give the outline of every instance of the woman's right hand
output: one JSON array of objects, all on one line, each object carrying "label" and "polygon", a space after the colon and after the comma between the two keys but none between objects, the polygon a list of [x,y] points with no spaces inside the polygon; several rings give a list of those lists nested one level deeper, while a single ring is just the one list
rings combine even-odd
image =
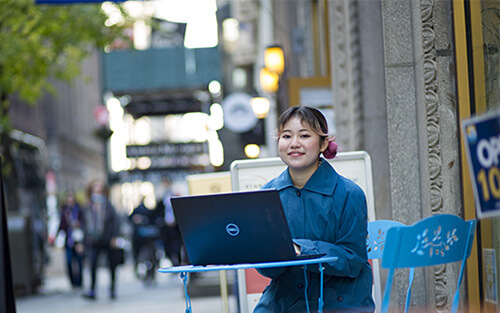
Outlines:
[{"label": "woman's right hand", "polygon": [[296,255],[300,255],[301,251],[301,247],[295,243],[293,243],[294,248]]}]

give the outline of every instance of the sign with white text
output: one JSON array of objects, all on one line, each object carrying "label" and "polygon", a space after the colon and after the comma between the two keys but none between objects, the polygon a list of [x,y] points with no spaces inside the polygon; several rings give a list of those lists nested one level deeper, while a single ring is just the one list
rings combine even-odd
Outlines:
[{"label": "sign with white text", "polygon": [[500,216],[500,172],[499,168],[500,154],[500,111],[495,111],[466,120],[462,121],[462,126],[465,148],[467,155],[472,183],[476,200],[476,212],[478,218],[484,218]]}]

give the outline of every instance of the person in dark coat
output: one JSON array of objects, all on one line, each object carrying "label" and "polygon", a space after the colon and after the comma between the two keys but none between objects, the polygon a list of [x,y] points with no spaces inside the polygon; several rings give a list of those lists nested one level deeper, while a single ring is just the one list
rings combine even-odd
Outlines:
[{"label": "person in dark coat", "polygon": [[162,238],[164,242],[165,252],[167,256],[175,267],[179,265],[183,262],[183,245],[182,238],[179,227],[175,219],[170,199],[174,196],[171,187],[171,180],[165,177],[164,182],[166,189],[163,199],[158,205],[157,210],[163,211],[164,224],[162,228]]},{"label": "person in dark coat", "polygon": [[89,199],[89,203],[86,215],[86,241],[89,253],[89,259],[91,267],[91,283],[89,291],[83,295],[86,299],[96,299],[96,286],[98,259],[102,251],[107,254],[107,263],[111,279],[109,294],[111,299],[115,299],[116,295],[115,285],[116,277],[116,268],[118,263],[116,249],[116,240],[119,234],[119,219],[115,209],[108,198],[109,194],[108,187],[102,181],[93,181],[89,186],[87,191]]},{"label": "person in dark coat", "polygon": [[148,225],[152,225],[152,216],[153,212],[146,207],[144,203],[144,196],[140,203],[131,213],[128,218],[131,223],[132,227],[132,255],[134,263],[134,268],[137,276],[138,274],[138,270],[139,254],[142,248],[148,240],[148,236],[145,236],[144,231]]}]

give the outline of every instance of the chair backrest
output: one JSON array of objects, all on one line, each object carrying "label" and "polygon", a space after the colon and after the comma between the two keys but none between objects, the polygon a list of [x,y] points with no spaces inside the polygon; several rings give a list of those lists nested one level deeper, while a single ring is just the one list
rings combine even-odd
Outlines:
[{"label": "chair backrest", "polygon": [[366,244],[368,256],[368,259],[381,259],[382,257],[385,244],[386,240],[387,232],[391,227],[398,226],[405,226],[405,224],[396,221],[388,220],[376,220],[368,223],[368,232]]},{"label": "chair backrest", "polygon": [[375,304],[375,312],[380,313],[382,300],[382,287],[380,271],[380,260],[382,256],[385,244],[388,229],[395,226],[404,226],[404,224],[396,221],[388,220],[377,220],[368,222],[368,230],[366,243],[368,258],[372,266],[373,280],[373,292],[372,292]]},{"label": "chair backrest", "polygon": [[[458,284],[452,306],[451,312],[456,312],[458,308],[459,298],[459,287],[461,283],[466,261],[470,254],[477,221],[475,220],[465,221],[458,216],[445,214],[428,217],[410,226],[405,226],[393,227],[388,230],[382,260],[382,267],[389,269],[382,307],[382,312],[387,312],[389,304],[390,295],[394,271],[397,268],[407,268],[422,267],[461,261],[462,264],[458,280]],[[411,282],[410,284],[408,294],[410,295]]]}]

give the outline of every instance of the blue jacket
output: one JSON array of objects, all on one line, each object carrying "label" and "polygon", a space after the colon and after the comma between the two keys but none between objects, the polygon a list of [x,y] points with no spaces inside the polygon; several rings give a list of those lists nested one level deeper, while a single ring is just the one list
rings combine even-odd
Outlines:
[{"label": "blue jacket", "polygon": [[[337,256],[339,260],[325,265],[324,290],[324,312],[338,311],[343,312],[374,312],[374,303],[372,297],[372,269],[367,260],[366,244],[367,228],[367,208],[365,195],[361,188],[353,182],[339,175],[326,160],[322,160],[321,164],[302,189],[298,189],[293,184],[288,169],[262,187],[264,189],[278,189],[294,242],[300,245],[302,254],[325,253],[330,256]],[[272,279],[270,284],[266,288],[254,312],[306,312],[304,294],[305,281],[303,269],[299,267],[260,269],[261,274]],[[308,266],[308,300],[311,311],[317,310],[319,294],[319,272],[317,266]]]}]

